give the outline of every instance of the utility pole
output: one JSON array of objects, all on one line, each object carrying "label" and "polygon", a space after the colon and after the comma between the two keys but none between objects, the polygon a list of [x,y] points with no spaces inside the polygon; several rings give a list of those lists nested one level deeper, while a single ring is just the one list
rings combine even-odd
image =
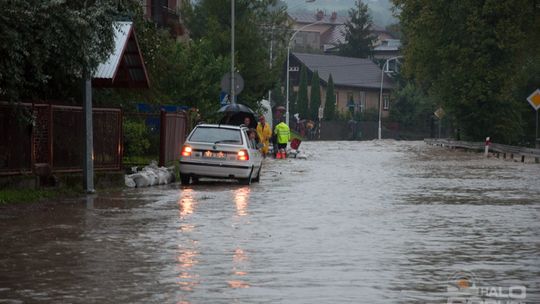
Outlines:
[{"label": "utility pole", "polygon": [[95,193],[94,184],[93,147],[93,136],[92,105],[92,90],[91,77],[85,70],[83,74],[83,107],[85,139],[84,144],[83,176],[83,182],[84,190],[88,193]]},{"label": "utility pole", "polygon": [[236,103],[235,81],[235,0],[231,0],[231,82],[230,80],[231,86],[231,91],[230,89],[231,95],[231,101],[232,103]]}]

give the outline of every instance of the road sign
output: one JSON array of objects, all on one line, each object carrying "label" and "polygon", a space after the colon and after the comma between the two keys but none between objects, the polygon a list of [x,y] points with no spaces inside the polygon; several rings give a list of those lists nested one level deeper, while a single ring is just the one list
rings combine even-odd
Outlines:
[{"label": "road sign", "polygon": [[324,109],[322,105],[321,105],[318,110],[318,119],[320,120],[324,119],[323,118]]},{"label": "road sign", "polygon": [[445,112],[440,106],[434,113],[434,114],[437,118],[442,119],[444,117],[445,113]]},{"label": "road sign", "polygon": [[538,111],[539,108],[540,110],[540,89],[536,89],[527,99],[527,100],[534,109]]},{"label": "road sign", "polygon": [[[229,94],[231,93],[231,74],[232,73],[228,72],[222,78],[220,83],[222,91],[223,91]],[[237,95],[243,90],[244,86],[244,81],[242,77],[239,73],[235,72],[234,74],[235,94],[236,95]]]}]

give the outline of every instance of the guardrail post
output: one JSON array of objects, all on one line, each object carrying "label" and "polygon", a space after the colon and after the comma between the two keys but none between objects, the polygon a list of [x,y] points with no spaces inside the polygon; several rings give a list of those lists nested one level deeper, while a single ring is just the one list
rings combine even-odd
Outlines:
[{"label": "guardrail post", "polygon": [[489,151],[489,145],[491,144],[490,139],[490,137],[486,137],[485,144],[485,149],[484,153],[485,157],[488,157]]},{"label": "guardrail post", "polygon": [[[536,141],[536,149],[540,149],[540,138],[537,138]],[[534,162],[538,164],[539,162],[540,164],[540,157],[535,157],[534,160]],[[538,117],[538,112],[537,115]]]}]

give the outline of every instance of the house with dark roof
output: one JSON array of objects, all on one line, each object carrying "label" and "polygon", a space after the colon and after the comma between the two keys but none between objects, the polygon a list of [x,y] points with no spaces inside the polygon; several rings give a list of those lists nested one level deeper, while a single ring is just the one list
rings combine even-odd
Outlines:
[{"label": "house with dark roof", "polygon": [[388,115],[391,104],[390,99],[390,92],[395,88],[395,84],[393,80],[385,74],[384,75],[379,67],[369,59],[345,57],[333,55],[298,53],[294,52],[290,54],[289,77],[294,91],[298,90],[301,65],[306,65],[308,77],[308,82],[311,80],[313,72],[318,71],[321,83],[321,101],[324,107],[328,79],[331,73],[334,83],[336,109],[342,113],[349,111],[353,113],[362,113],[368,110],[378,110],[381,86],[381,75],[384,77],[382,83],[383,113],[384,118]]}]

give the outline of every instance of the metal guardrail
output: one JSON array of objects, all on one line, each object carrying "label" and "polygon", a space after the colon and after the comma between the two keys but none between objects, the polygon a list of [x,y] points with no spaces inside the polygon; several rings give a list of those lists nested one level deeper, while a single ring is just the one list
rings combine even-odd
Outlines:
[{"label": "metal guardrail", "polygon": [[[499,158],[502,153],[503,158],[508,157],[512,159],[516,156],[520,156],[523,163],[526,157],[540,158],[540,149],[506,145],[494,143],[490,143],[489,146],[488,152],[493,153]],[[478,151],[485,151],[486,143],[484,142],[474,142],[458,141],[446,139],[436,139],[428,138],[423,140],[426,144],[444,147],[455,148],[459,148]]]}]

